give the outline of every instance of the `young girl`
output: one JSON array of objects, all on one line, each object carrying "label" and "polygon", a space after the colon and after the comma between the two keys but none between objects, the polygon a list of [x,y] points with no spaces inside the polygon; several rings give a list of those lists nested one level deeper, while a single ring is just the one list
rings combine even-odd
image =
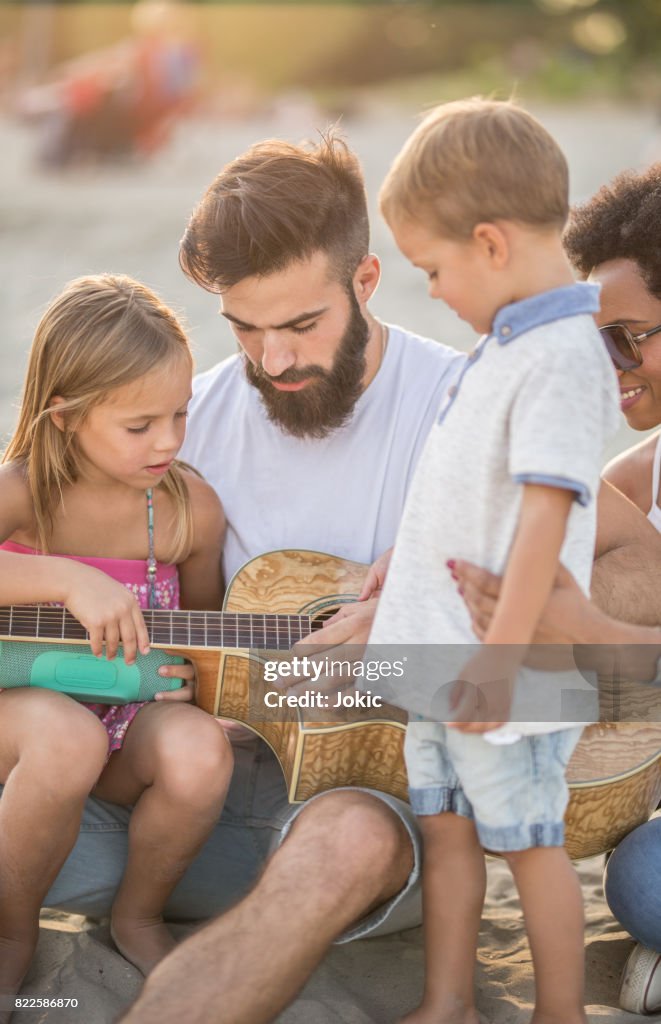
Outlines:
[{"label": "young girl", "polygon": [[[191,394],[192,358],[185,335],[175,316],[146,287],[126,277],[104,275],[74,280],[48,309],[38,327],[31,352],[19,422],[0,470],[0,604],[61,603],[88,629],[93,653],[113,657],[122,642],[127,663],[148,650],[148,637],[140,607],[179,607],[204,609],[220,607],[219,559],[224,529],[223,511],[211,487],[174,460],[184,438],[187,405]],[[111,930],[117,948],[145,974],[174,944],[161,918],[166,900],[211,831],[222,808],[232,769],[231,747],[216,720],[191,705],[192,683],[180,690],[161,694],[158,702],[122,706],[82,705],[66,695],[42,689],[6,689],[0,693],[0,866],[0,996],[18,991],[37,942],[39,908],[77,837],[84,800],[91,791],[103,800],[136,807],[131,816],[128,863],[112,907]],[[192,666],[169,666],[162,674],[192,680]]]}]

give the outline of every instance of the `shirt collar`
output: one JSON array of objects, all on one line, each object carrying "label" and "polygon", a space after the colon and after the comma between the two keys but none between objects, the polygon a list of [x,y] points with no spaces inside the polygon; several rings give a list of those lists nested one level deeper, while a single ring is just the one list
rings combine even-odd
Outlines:
[{"label": "shirt collar", "polygon": [[500,344],[505,344],[534,328],[561,319],[582,314],[593,314],[600,310],[600,284],[584,282],[577,282],[570,285],[558,287],[507,305],[498,311],[494,319],[491,336],[495,336]]}]

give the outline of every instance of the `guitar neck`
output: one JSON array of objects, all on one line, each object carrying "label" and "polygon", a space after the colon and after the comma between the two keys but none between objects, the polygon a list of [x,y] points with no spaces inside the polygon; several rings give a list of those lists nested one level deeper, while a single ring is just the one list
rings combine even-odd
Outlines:
[{"label": "guitar neck", "polygon": [[[142,611],[152,645],[167,647],[259,649],[286,650],[321,625],[309,616],[295,615],[154,609]],[[40,605],[0,607],[0,638],[7,640],[28,640],[48,642],[84,642],[89,640],[89,635],[82,624],[64,608]]]}]

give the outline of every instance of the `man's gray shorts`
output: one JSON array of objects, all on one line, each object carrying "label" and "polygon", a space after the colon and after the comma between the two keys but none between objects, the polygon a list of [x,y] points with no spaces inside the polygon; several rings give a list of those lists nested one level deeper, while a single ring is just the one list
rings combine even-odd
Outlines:
[{"label": "man's gray shorts", "polygon": [[[226,910],[243,897],[255,883],[266,859],[284,839],[293,821],[306,805],[288,805],[281,769],[270,749],[261,740],[246,740],[234,744],[235,769],[224,811],[210,838],[173,893],[166,909],[166,917],[171,920],[196,920],[208,918]],[[47,907],[95,917],[107,917],[126,862],[129,809],[91,798],[86,803],[81,829],[77,842],[45,900]],[[401,820],[411,838],[414,850],[414,868],[403,890],[340,937],[339,942],[405,929],[420,923],[420,839],[415,817],[408,805],[394,797],[372,790],[366,790],[385,802]],[[326,794],[320,794],[312,799],[323,800]]]}]

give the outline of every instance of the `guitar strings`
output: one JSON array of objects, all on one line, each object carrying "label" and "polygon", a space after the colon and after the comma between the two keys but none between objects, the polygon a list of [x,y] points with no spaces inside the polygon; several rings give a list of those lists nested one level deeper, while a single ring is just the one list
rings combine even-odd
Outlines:
[{"label": "guitar strings", "polygon": [[[217,646],[249,648],[287,648],[320,627],[322,623],[306,616],[288,614],[154,609],[144,611],[145,623],[151,626],[152,642],[196,646]],[[59,639],[89,639],[89,635],[82,625],[65,608],[49,605],[26,605],[0,608],[0,632],[5,632],[10,636],[29,632],[29,638]]]}]

